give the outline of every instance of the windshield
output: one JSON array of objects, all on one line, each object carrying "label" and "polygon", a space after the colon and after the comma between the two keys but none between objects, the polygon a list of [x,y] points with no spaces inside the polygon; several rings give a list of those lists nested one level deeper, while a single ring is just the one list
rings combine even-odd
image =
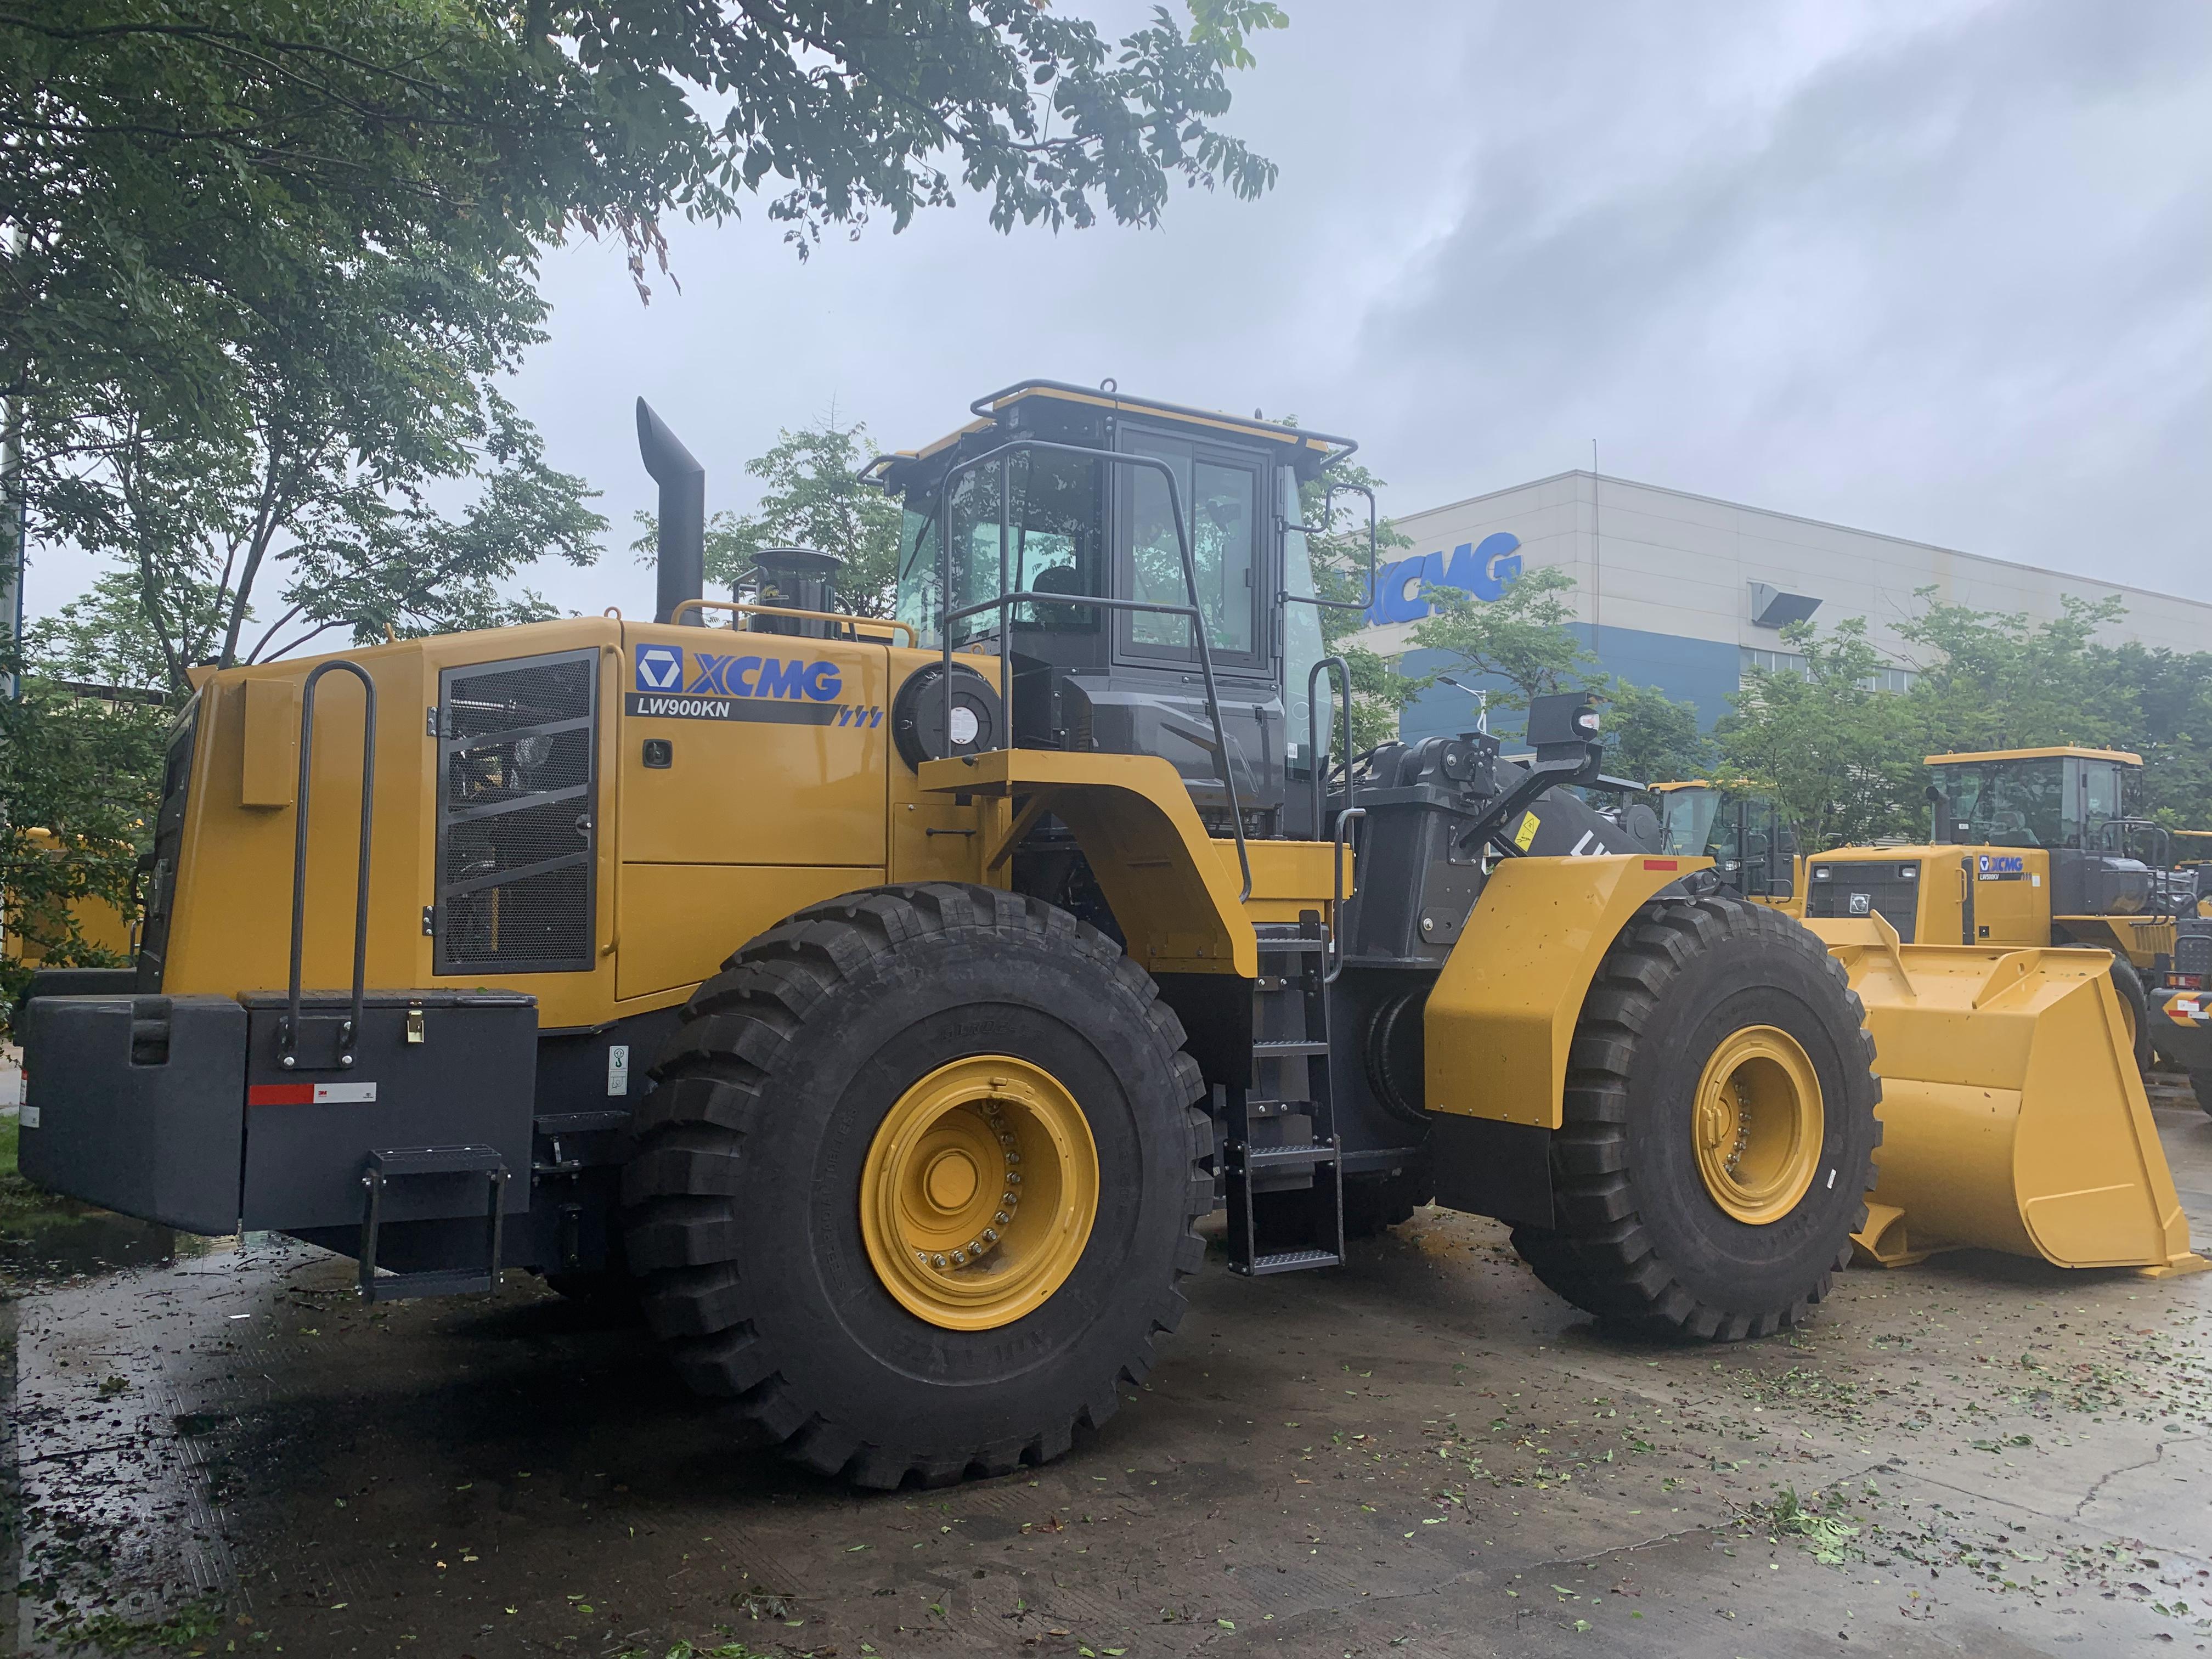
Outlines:
[{"label": "windshield", "polygon": [[[963,475],[952,488],[954,610],[991,600],[1000,592],[1000,561],[1004,555],[1006,591],[1060,594],[1100,593],[1103,563],[1099,528],[1099,463],[1061,453],[1013,455],[1006,480],[1007,523],[1003,545],[1000,534],[1000,478],[995,464]],[[924,647],[940,645],[944,610],[936,515],[940,492],[928,486],[909,495],[902,518],[895,614],[915,627]],[[1096,610],[1074,605],[1022,605],[1013,608],[1015,627],[1085,632],[1097,626]],[[956,646],[996,635],[999,625],[995,612],[962,618],[953,628]]]},{"label": "windshield", "polygon": [[1700,785],[1668,791],[1662,796],[1663,852],[1680,856],[1705,856],[1711,839],[1711,827],[1719,803],[1719,792],[1711,787]]},{"label": "windshield", "polygon": [[2058,757],[1962,763],[1940,769],[1954,841],[1969,845],[2056,848],[2069,845],[2078,828],[2078,816],[2068,811],[2063,762]]}]

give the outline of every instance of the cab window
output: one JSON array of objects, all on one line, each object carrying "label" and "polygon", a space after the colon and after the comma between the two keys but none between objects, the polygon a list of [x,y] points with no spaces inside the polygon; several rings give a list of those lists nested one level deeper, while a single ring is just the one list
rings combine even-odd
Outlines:
[{"label": "cab window", "polygon": [[[1174,476],[1197,582],[1199,604],[1212,653],[1254,664],[1258,660],[1260,468],[1255,461],[1178,438],[1142,432],[1127,434],[1123,449],[1163,461]],[[1119,489],[1117,553],[1131,597],[1154,604],[1189,604],[1167,482],[1157,467],[1126,467]],[[1194,656],[1188,623],[1182,617],[1142,611],[1126,614],[1121,637],[1122,649],[1140,656]]]},{"label": "cab window", "polygon": [[2081,781],[2077,794],[2082,839],[2080,843],[2085,849],[2102,847],[2106,825],[2122,816],[2120,767],[2114,762],[2082,760],[2072,763],[2080,768]]},{"label": "cab window", "polygon": [[1954,823],[1954,837],[1964,844],[2053,848],[2069,844],[2069,836],[2079,836],[2079,821],[2069,801],[2063,762],[2051,758],[2029,761],[1984,762],[1944,768],[1948,775],[1944,787]]}]

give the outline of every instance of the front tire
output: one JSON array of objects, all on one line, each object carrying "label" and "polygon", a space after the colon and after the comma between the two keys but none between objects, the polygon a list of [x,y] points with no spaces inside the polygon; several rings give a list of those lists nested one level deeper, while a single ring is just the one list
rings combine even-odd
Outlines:
[{"label": "front tire", "polygon": [[2127,1024],[2127,1033],[2138,1073],[2148,1076],[2153,1063],[2148,996],[2140,973],[2126,957],[2115,954],[2112,959],[2111,976]]},{"label": "front tire", "polygon": [[[640,1146],[625,1173],[628,1259],[641,1277],[647,1319],[693,1389],[735,1401],[802,1462],[877,1488],[1002,1473],[1064,1454],[1077,1424],[1102,1425],[1117,1408],[1119,1384],[1142,1381],[1187,1305],[1177,1285],[1204,1255],[1191,1224],[1212,1207],[1210,1121],[1192,1108],[1204,1085],[1152,981],[1099,933],[1042,902],[994,889],[934,884],[873,889],[809,908],[745,947],[694,995],[639,1113]],[[1000,1147],[1024,1170],[1017,1205],[1000,1206]]]},{"label": "front tire", "polygon": [[1623,932],[1601,964],[1572,1039],[1561,1126],[1553,1141],[1555,1227],[1516,1229],[1514,1245],[1550,1288],[1603,1321],[1649,1332],[1732,1341],[1801,1322],[1850,1255],[1850,1235],[1863,1224],[1880,1133],[1872,1042],[1841,967],[1813,935],[1779,911],[1730,899],[1704,898],[1650,905]]}]

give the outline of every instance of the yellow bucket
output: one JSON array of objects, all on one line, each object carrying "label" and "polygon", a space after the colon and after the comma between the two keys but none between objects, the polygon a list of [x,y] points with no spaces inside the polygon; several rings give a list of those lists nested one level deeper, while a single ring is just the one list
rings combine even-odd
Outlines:
[{"label": "yellow bucket", "polygon": [[1864,1005],[1883,1087],[1881,1145],[1865,1229],[1854,1237],[1860,1259],[1888,1267],[1908,1265],[1941,1249],[1978,1247],[2035,1257],[2064,1267],[2134,1267],[2164,1275],[2212,1267],[2191,1251],[2186,1224],[2137,1070],[2104,951],[1902,945],[1886,920],[1879,918],[1807,921],[1841,962]]}]

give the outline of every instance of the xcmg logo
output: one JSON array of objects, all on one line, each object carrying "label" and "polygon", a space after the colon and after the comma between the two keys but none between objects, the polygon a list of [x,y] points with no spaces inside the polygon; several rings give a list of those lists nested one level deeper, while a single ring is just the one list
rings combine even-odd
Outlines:
[{"label": "xcmg logo", "polygon": [[1498,532],[1484,538],[1480,544],[1460,544],[1448,556],[1440,550],[1393,562],[1379,572],[1374,604],[1364,616],[1369,625],[1417,621],[1431,614],[1431,604],[1421,594],[1432,586],[1458,589],[1486,603],[1501,598],[1506,586],[1522,572],[1519,538],[1510,532]]},{"label": "xcmg logo", "polygon": [[[840,665],[829,661],[685,650],[674,646],[639,644],[635,648],[635,690],[731,697],[769,696],[829,702],[836,700],[842,689]],[[693,665],[687,678],[686,656]]]},{"label": "xcmg logo", "polygon": [[635,716],[869,726],[881,724],[882,708],[838,703],[844,684],[842,666],[834,661],[696,650],[672,645],[640,643],[634,649],[634,685],[627,701],[627,712]]}]

